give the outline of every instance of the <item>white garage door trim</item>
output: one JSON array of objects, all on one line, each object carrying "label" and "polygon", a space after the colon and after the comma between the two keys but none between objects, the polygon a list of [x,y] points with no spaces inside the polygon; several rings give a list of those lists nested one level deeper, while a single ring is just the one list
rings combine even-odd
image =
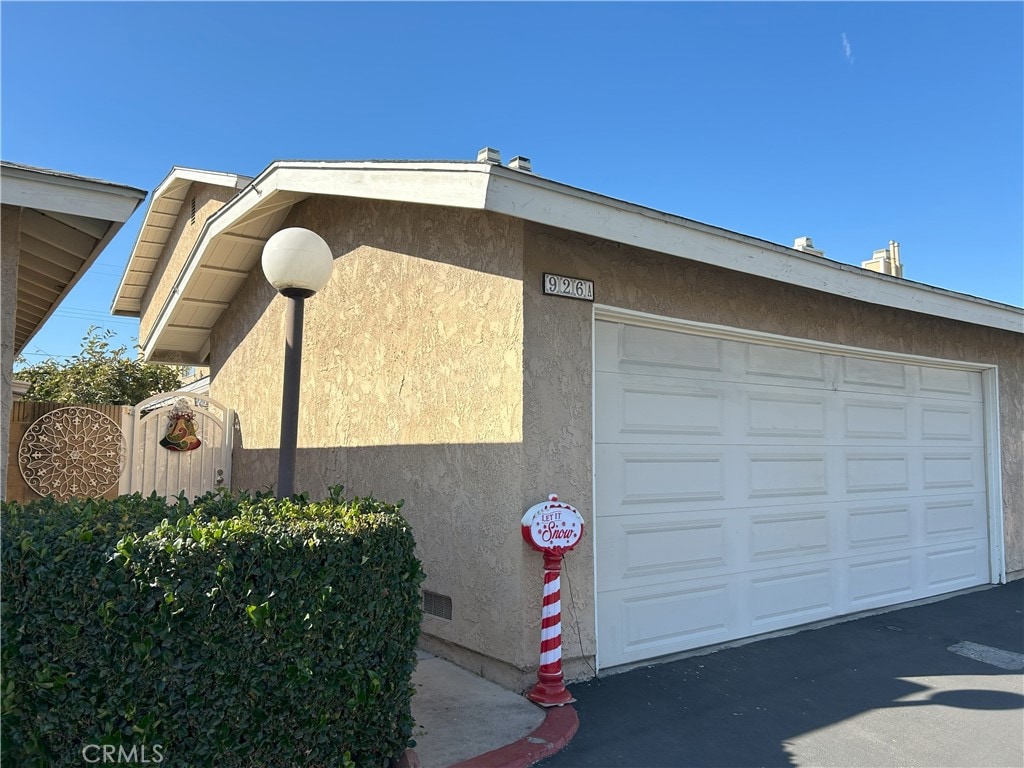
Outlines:
[{"label": "white garage door trim", "polygon": [[[1005,566],[1004,562],[998,396],[998,369],[994,365],[967,361],[956,361],[920,356],[883,352],[878,350],[827,343],[709,324],[674,319],[600,305],[594,305],[591,336],[596,342],[598,320],[709,337],[718,339],[878,361],[981,373],[982,419],[985,431],[983,445],[987,521],[989,544],[989,578],[992,583],[1005,583]],[[592,455],[595,468],[598,455],[597,441],[599,410],[597,399],[597,343],[592,345],[592,370],[594,374],[592,409],[594,442]],[[598,569],[600,565],[598,549],[598,526],[602,523],[595,514],[591,539],[594,555],[595,623],[602,620],[598,610]],[[598,499],[597,472],[594,472],[594,499]],[[602,633],[599,625],[596,634],[599,644]],[[598,647],[599,664],[602,655]]]}]

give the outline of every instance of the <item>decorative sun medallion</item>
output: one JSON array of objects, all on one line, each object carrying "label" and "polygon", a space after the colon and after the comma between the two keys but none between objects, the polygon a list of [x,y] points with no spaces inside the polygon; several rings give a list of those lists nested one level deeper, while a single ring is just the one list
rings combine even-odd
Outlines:
[{"label": "decorative sun medallion", "polygon": [[42,496],[52,495],[61,501],[76,497],[100,496],[111,488],[120,478],[124,455],[121,428],[106,415],[86,407],[71,406],[57,409],[43,415],[31,425],[21,441],[18,455],[21,474],[31,489]]}]

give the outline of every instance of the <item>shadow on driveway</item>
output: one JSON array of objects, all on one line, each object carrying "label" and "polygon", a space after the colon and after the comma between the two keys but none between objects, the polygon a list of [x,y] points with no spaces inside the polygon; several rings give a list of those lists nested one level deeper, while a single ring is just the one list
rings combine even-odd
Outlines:
[{"label": "shadow on driveway", "polygon": [[[573,742],[559,754],[539,764],[542,768],[634,766],[638,768],[738,766],[1024,766],[1024,679],[1018,666],[1024,659],[1024,581],[982,589],[936,602],[604,677],[571,687],[581,725]],[[967,647],[967,656],[950,650],[950,646]]]}]

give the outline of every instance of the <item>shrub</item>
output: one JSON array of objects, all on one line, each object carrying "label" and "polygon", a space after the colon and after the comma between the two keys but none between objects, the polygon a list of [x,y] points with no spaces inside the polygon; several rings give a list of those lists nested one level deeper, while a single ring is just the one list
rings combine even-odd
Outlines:
[{"label": "shrub", "polygon": [[403,752],[411,735],[410,683],[420,619],[419,591],[422,575],[410,529],[396,507],[371,499],[341,500],[338,489],[323,503],[244,495],[210,494],[190,504],[167,505],[161,498],[135,496],[61,504],[48,499],[28,505],[3,505],[3,765],[79,764],[87,744],[111,744],[127,751],[148,748],[151,763],[157,746],[164,764],[202,766],[383,765]]}]

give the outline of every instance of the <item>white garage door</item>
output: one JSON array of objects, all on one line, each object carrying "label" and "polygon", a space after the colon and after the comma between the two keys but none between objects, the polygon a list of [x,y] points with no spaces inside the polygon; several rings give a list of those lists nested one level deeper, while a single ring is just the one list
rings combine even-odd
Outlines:
[{"label": "white garage door", "polygon": [[838,355],[601,321],[596,324],[595,434],[598,661],[608,667],[989,582],[981,373]]}]

